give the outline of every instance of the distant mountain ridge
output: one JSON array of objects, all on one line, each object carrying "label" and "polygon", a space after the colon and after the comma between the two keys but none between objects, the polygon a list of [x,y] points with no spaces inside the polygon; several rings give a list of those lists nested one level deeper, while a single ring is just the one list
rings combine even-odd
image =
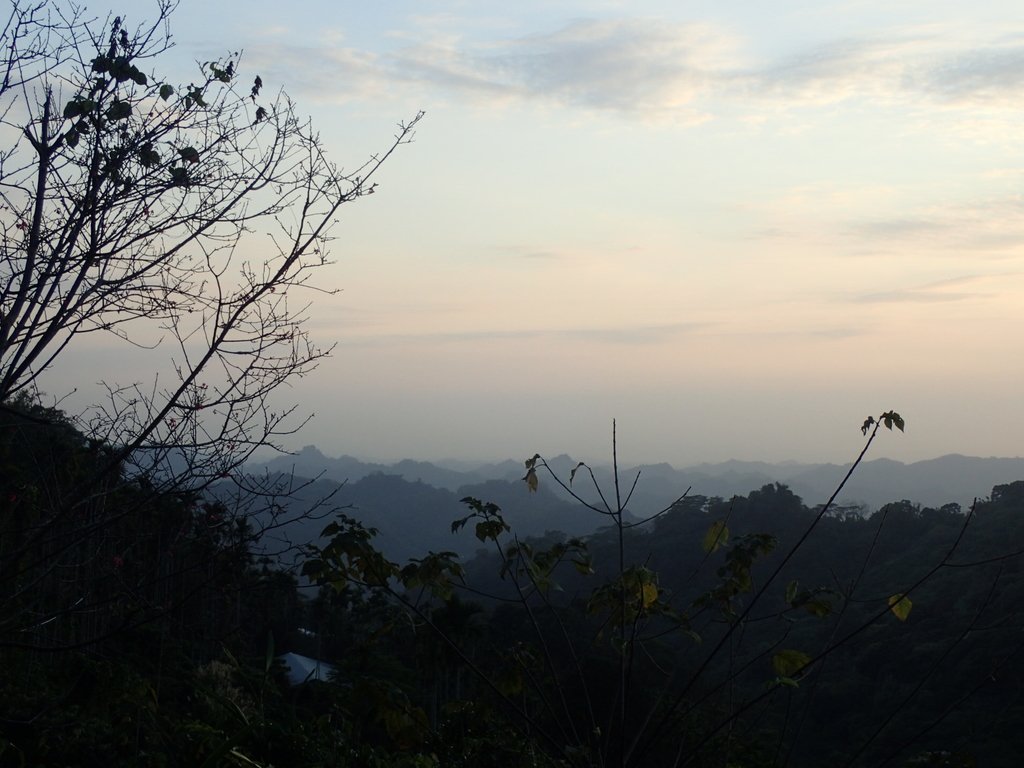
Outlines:
[{"label": "distant mountain ridge", "polygon": [[[968,506],[974,497],[986,497],[994,486],[1024,479],[1024,458],[973,457],[952,454],[907,464],[885,458],[866,461],[856,471],[838,500],[844,504],[862,504],[870,511],[892,501],[906,500],[934,507],[953,502]],[[691,494],[730,498],[778,481],[788,486],[810,506],[826,502],[851,465],[753,462],[733,460],[718,463],[705,463],[678,469],[666,463],[643,465],[622,470],[621,476],[631,484],[638,471],[641,475],[629,508],[642,517],[670,503],[689,488]],[[396,475],[406,481],[455,492],[467,486],[485,486],[491,481],[517,482],[525,472],[522,461],[509,460],[493,463],[458,462],[458,468],[433,462],[405,460],[389,464],[365,462],[350,456],[328,457],[314,446],[307,446],[295,454],[282,456],[249,468],[350,484],[374,474]],[[547,461],[564,480],[578,462],[564,453]],[[595,477],[608,488],[611,480],[610,467],[594,466]],[[574,487],[589,496],[589,477],[582,483],[579,474]],[[541,484],[552,484],[542,473]]]},{"label": "distant mountain ridge", "polygon": [[354,482],[372,474],[380,473],[399,476],[411,482],[422,482],[435,487],[454,491],[464,485],[496,479],[510,480],[522,476],[522,463],[510,460],[494,464],[472,464],[470,469],[452,469],[436,463],[406,459],[389,464],[362,461],[353,457],[345,455],[335,458],[327,457],[316,446],[308,445],[297,453],[280,456],[256,466],[273,472],[288,473],[307,478],[323,477],[338,482]]},{"label": "distant mountain ridge", "polygon": [[[387,556],[401,562],[413,557],[421,557],[429,551],[454,551],[468,558],[485,545],[474,536],[472,525],[455,534],[451,522],[468,514],[469,510],[460,499],[470,497],[498,504],[506,521],[523,537],[542,535],[549,531],[558,531],[571,536],[590,535],[606,521],[576,501],[557,496],[550,487],[542,487],[532,494],[520,481],[491,480],[461,486],[456,489],[436,487],[420,480],[410,480],[393,473],[375,471],[350,482],[340,482],[324,476],[309,482],[297,482],[295,492],[279,500],[275,508],[281,515],[277,520],[261,519],[263,525],[274,523],[263,537],[260,553],[292,561],[296,548],[317,540],[325,526],[340,512],[379,532],[374,541]],[[288,485],[285,475],[271,472],[268,486],[281,479]]]}]

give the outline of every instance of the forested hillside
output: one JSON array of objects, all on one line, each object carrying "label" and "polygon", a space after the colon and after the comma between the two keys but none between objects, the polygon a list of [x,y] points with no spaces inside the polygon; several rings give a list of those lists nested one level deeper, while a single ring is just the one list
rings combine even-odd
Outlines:
[{"label": "forested hillside", "polygon": [[[498,507],[483,500],[437,503],[430,513],[464,521],[446,536],[487,550],[466,563],[453,553],[425,547],[409,562],[382,555],[351,507],[319,523],[328,529],[318,548],[304,550],[297,561],[320,587],[299,589],[295,576],[249,554],[254,531],[225,504],[158,490],[144,477],[123,475],[91,506],[59,520],[46,517],[55,499],[107,451],[43,408],[21,406],[4,416],[1,557],[18,579],[5,581],[0,645],[5,673],[0,713],[3,765],[632,765],[909,765],[916,758],[943,765],[1008,764],[1021,748],[1022,676],[1024,481],[997,487],[972,510],[896,502],[867,517],[808,508],[785,486],[773,484],[730,499],[686,496],[647,524],[572,504],[605,528],[581,539],[551,530],[541,537],[516,538]],[[332,681],[291,688],[275,658],[288,651],[322,659],[336,669]],[[382,524],[394,516],[396,535],[418,513],[417,484],[406,484],[407,493],[373,512]],[[47,537],[33,535],[45,518]]]},{"label": "forested hillside", "polygon": [[[870,512],[895,499],[912,499],[918,503],[937,507],[950,502],[968,506],[973,498],[985,496],[994,485],[1009,483],[1024,475],[1024,459],[950,455],[906,464],[888,459],[866,459],[836,501],[845,506],[861,506]],[[811,506],[825,502],[850,464],[778,462],[732,461],[676,467],[666,463],[619,467],[624,477],[642,476],[643,481],[634,494],[631,505],[637,513],[667,505],[688,487],[697,495],[731,497],[778,481],[788,486]],[[464,462],[451,468],[443,462],[405,461],[391,463],[365,462],[346,455],[332,459],[311,445],[296,453],[251,466],[250,471],[266,471],[352,484],[370,475],[384,474],[458,493],[465,487],[496,480],[515,483],[523,476],[521,462],[508,460],[496,463]],[[566,475],[579,460],[563,454],[550,459],[551,466]],[[608,483],[613,468],[596,462],[593,469],[600,481]]]}]

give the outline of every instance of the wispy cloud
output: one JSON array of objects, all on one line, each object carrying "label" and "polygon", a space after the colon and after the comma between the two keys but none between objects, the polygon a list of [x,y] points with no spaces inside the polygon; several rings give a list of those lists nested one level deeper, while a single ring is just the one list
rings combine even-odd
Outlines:
[{"label": "wispy cloud", "polygon": [[901,38],[892,40],[870,40],[851,38],[831,40],[756,68],[727,77],[730,86],[749,98],[783,104],[802,105],[810,103],[829,104],[860,96],[870,96],[874,99],[890,99],[899,91],[904,70],[915,57],[922,40]]},{"label": "wispy cloud", "polygon": [[497,342],[539,339],[621,345],[658,344],[669,342],[674,339],[704,331],[712,327],[710,323],[670,323],[629,326],[582,327],[553,329],[502,329],[471,331],[443,331],[414,334],[380,334],[353,336],[346,339],[344,344],[400,344]]},{"label": "wispy cloud", "polygon": [[1015,194],[1008,196],[989,198],[965,204],[949,204],[920,210],[908,216],[873,218],[852,223],[848,226],[847,235],[855,239],[881,244],[890,243],[905,247],[911,243],[933,249],[956,253],[971,252],[989,252],[998,257],[1004,254],[1016,255],[1018,249],[1024,245],[1024,198]]},{"label": "wispy cloud", "polygon": [[826,328],[814,329],[804,332],[805,337],[827,340],[839,340],[858,337],[866,335],[869,331],[863,328],[839,327],[837,328]]},{"label": "wispy cloud", "polygon": [[572,339],[591,341],[601,343],[632,345],[643,344],[657,344],[667,342],[682,336],[689,335],[709,329],[713,325],[708,323],[692,322],[684,323],[622,327],[588,328],[561,330],[558,335]]},{"label": "wispy cloud", "polygon": [[548,261],[558,261],[565,258],[566,254],[562,252],[541,247],[526,245],[508,245],[504,246],[498,246],[493,249],[501,259]]},{"label": "wispy cloud", "polygon": [[943,279],[912,287],[882,291],[864,292],[851,297],[850,302],[860,304],[928,304],[965,301],[987,296],[985,292],[977,291],[949,290],[975,284],[986,279],[984,275],[962,275],[956,277]]},{"label": "wispy cloud", "polygon": [[800,327],[787,327],[772,329],[753,327],[741,327],[720,335],[744,339],[759,339],[763,340],[774,339],[791,339],[824,342],[860,337],[871,333],[872,329],[866,327],[815,325],[808,324]]},{"label": "wispy cloud", "polygon": [[[289,85],[289,92],[324,101],[344,102],[377,99],[392,87],[394,75],[390,70],[387,58],[368,50],[330,45],[312,46],[269,41],[256,49],[245,52],[247,69],[260,72],[264,81],[269,84],[284,83]],[[302,73],[301,78],[296,78],[294,73]]]},{"label": "wispy cloud", "polygon": [[962,292],[946,292],[942,293],[922,289],[900,290],[876,292],[860,294],[852,299],[855,303],[875,304],[880,303],[933,303],[954,302],[977,298],[978,294]]},{"label": "wispy cloud", "polygon": [[[416,88],[432,87],[472,102],[491,104],[514,100],[536,100],[572,107],[648,114],[683,111],[701,94],[714,87],[715,69],[724,65],[734,51],[731,39],[721,31],[704,24],[671,24],[639,19],[599,20],[575,20],[555,30],[517,37],[470,41],[442,38],[398,49],[381,62],[392,81]],[[701,119],[695,112],[690,119]]]},{"label": "wispy cloud", "polygon": [[941,221],[920,217],[895,217],[875,219],[858,223],[853,228],[854,232],[860,236],[891,238],[913,238],[936,235],[948,232],[954,225],[948,221]]},{"label": "wispy cloud", "polygon": [[975,274],[973,275],[965,275],[933,281],[921,287],[925,289],[930,290],[958,287],[975,283],[986,278],[984,275]]},{"label": "wispy cloud", "polygon": [[735,65],[738,43],[727,31],[704,24],[685,24],[627,18],[612,20],[576,19],[554,30],[522,36],[470,40],[445,34],[436,29],[436,20],[428,27],[430,37],[411,45],[408,31],[394,36],[399,46],[387,52],[371,52],[330,44],[319,48],[270,42],[248,56],[253,65],[284,73],[302,71],[305,77],[297,86],[307,95],[330,101],[347,101],[372,95],[378,98],[431,89],[469,102],[489,105],[517,99],[536,100],[578,107],[625,112],[678,112],[721,85],[724,68]]},{"label": "wispy cloud", "polygon": [[570,104],[617,110],[662,110],[683,107],[712,85],[714,65],[723,63],[723,50],[729,47],[721,32],[705,25],[693,24],[669,25],[647,20],[626,19],[613,21],[578,20],[552,33],[535,35],[496,46],[483,60],[492,70],[520,83],[531,94]]},{"label": "wispy cloud", "polygon": [[317,98],[342,101],[423,92],[426,88],[470,103],[491,104],[523,99],[645,116],[673,115],[694,120],[723,105],[759,103],[781,107],[827,104],[853,98],[871,98],[873,103],[917,101],[948,105],[993,104],[1015,108],[1024,108],[1024,37],[1007,35],[997,40],[951,41],[932,29],[883,31],[876,37],[830,39],[776,60],[755,62],[738,35],[721,26],[650,19],[576,19],[549,31],[501,38],[495,30],[481,30],[471,39],[442,32],[436,19],[420,31],[425,37],[413,44],[410,29],[391,36],[397,46],[390,50],[373,52],[339,45],[336,39],[321,47],[290,46],[272,41],[251,55],[259,66],[274,67],[282,73],[303,71],[302,90]]},{"label": "wispy cloud", "polygon": [[1024,41],[1018,38],[1003,42],[995,48],[990,44],[982,48],[948,53],[927,64],[916,76],[911,75],[909,85],[943,101],[962,104],[1007,104],[1019,108],[1022,103],[1022,87],[1024,83]]}]

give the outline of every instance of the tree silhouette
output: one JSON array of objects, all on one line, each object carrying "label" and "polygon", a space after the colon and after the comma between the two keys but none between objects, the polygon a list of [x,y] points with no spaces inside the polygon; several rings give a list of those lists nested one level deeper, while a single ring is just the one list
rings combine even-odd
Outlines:
[{"label": "tree silhouette", "polygon": [[[328,161],[319,138],[283,92],[266,99],[260,77],[241,83],[238,54],[202,64],[196,81],[180,87],[163,81],[155,68],[171,44],[167,24],[175,2],[159,0],[155,20],[133,28],[121,17],[94,20],[80,6],[16,1],[0,31],[0,133],[6,143],[0,153],[0,404],[6,409],[38,399],[43,377],[59,399],[73,388],[67,353],[95,335],[121,340],[120,355],[138,380],[104,382],[97,403],[72,419],[95,450],[88,470],[74,473],[74,482],[46,485],[46,472],[39,473],[30,525],[18,531],[19,546],[0,553],[0,582],[10,596],[27,594],[31,584],[69,567],[77,546],[68,536],[69,521],[82,519],[82,509],[97,510],[115,489],[145,476],[151,498],[170,491],[193,494],[222,479],[236,484],[228,514],[251,524],[252,537],[274,522],[274,496],[282,491],[235,473],[257,447],[270,445],[302,424],[293,406],[270,398],[282,385],[311,371],[329,350],[315,344],[306,328],[308,297],[315,271],[328,263],[329,234],[340,207],[374,191],[373,174],[398,146],[409,141],[419,116],[400,126],[388,149],[350,172]],[[55,411],[18,408],[19,429],[46,429]],[[145,493],[136,493],[132,505],[116,505],[122,519],[148,503]],[[94,516],[88,535],[99,536],[114,521]],[[48,621],[55,607],[34,620]]]}]

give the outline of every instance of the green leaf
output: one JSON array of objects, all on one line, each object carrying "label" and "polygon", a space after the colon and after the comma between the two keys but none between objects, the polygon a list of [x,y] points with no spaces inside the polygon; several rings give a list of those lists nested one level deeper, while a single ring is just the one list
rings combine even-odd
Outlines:
[{"label": "green leaf", "polygon": [[209,67],[215,79],[221,82],[226,83],[230,82],[234,73],[234,67],[233,62],[229,62],[226,67],[222,68],[215,62],[210,62]]},{"label": "green leaf", "polygon": [[162,100],[167,101],[174,93],[174,87],[168,84],[162,84],[159,90],[159,95]]},{"label": "green leaf", "polygon": [[642,584],[640,595],[642,608],[647,609],[657,601],[658,595],[658,589],[656,585],[652,583]]},{"label": "green leaf", "polygon": [[897,593],[889,597],[888,604],[891,611],[900,621],[906,621],[912,608],[912,602],[909,597],[901,593]]},{"label": "green leaf", "polygon": [[171,183],[176,186],[188,186],[190,182],[186,169],[182,167],[172,167],[169,169],[171,176]]},{"label": "green leaf", "polygon": [[125,101],[114,101],[107,109],[105,113],[107,118],[114,121],[128,118],[131,115],[132,107],[130,103]]},{"label": "green leaf", "polygon": [[198,151],[192,147],[186,147],[177,149],[179,155],[185,162],[194,163],[198,163],[200,158]]},{"label": "green leaf", "polygon": [[729,530],[724,520],[719,520],[712,524],[703,538],[702,545],[704,552],[710,554],[716,551],[728,541],[730,534]]},{"label": "green leaf", "polygon": [[206,107],[207,105],[203,97],[202,89],[195,86],[190,86],[189,90],[185,97],[186,102],[190,101],[194,104],[200,107]]},{"label": "green leaf", "polygon": [[530,466],[525,477],[523,479],[526,483],[530,492],[537,492],[539,482],[536,470],[533,466]]},{"label": "green leaf", "polygon": [[816,617],[822,618],[828,615],[832,612],[832,604],[826,600],[819,598],[815,598],[803,603],[803,607],[807,612]]},{"label": "green leaf", "polygon": [[69,102],[66,106],[63,113],[63,118],[70,119],[77,117],[87,115],[95,109],[96,105],[94,100],[79,97]]},{"label": "green leaf", "polygon": [[312,559],[304,562],[301,570],[302,575],[314,581],[316,581],[325,570],[326,566],[322,560],[318,559]]},{"label": "green leaf", "polygon": [[71,129],[67,134],[65,140],[67,144],[70,148],[75,148],[79,142],[80,136],[79,132],[75,129]]},{"label": "green leaf", "polygon": [[772,664],[777,675],[781,677],[791,678],[798,674],[810,663],[811,659],[808,655],[800,651],[792,649],[785,649],[773,655]]},{"label": "green leaf", "polygon": [[489,539],[496,540],[499,535],[505,531],[508,527],[502,520],[488,520],[476,524],[475,529],[475,535],[482,543]]},{"label": "green leaf", "polygon": [[904,431],[905,423],[902,417],[896,412],[891,410],[882,414],[880,418],[888,430],[891,430],[894,425],[901,431]]},{"label": "green leaf", "polygon": [[592,575],[594,571],[590,557],[589,554],[573,559],[571,561],[576,571],[582,575]]},{"label": "green leaf", "polygon": [[792,605],[797,597],[799,586],[799,581],[793,580],[788,583],[786,589],[785,598],[786,602]]},{"label": "green leaf", "polygon": [[131,75],[131,66],[127,56],[118,56],[109,63],[109,73],[114,77],[117,82],[123,82],[129,79]]},{"label": "green leaf", "polygon": [[160,156],[151,142],[148,142],[140,148],[139,159],[142,166],[148,168],[160,163]]}]

